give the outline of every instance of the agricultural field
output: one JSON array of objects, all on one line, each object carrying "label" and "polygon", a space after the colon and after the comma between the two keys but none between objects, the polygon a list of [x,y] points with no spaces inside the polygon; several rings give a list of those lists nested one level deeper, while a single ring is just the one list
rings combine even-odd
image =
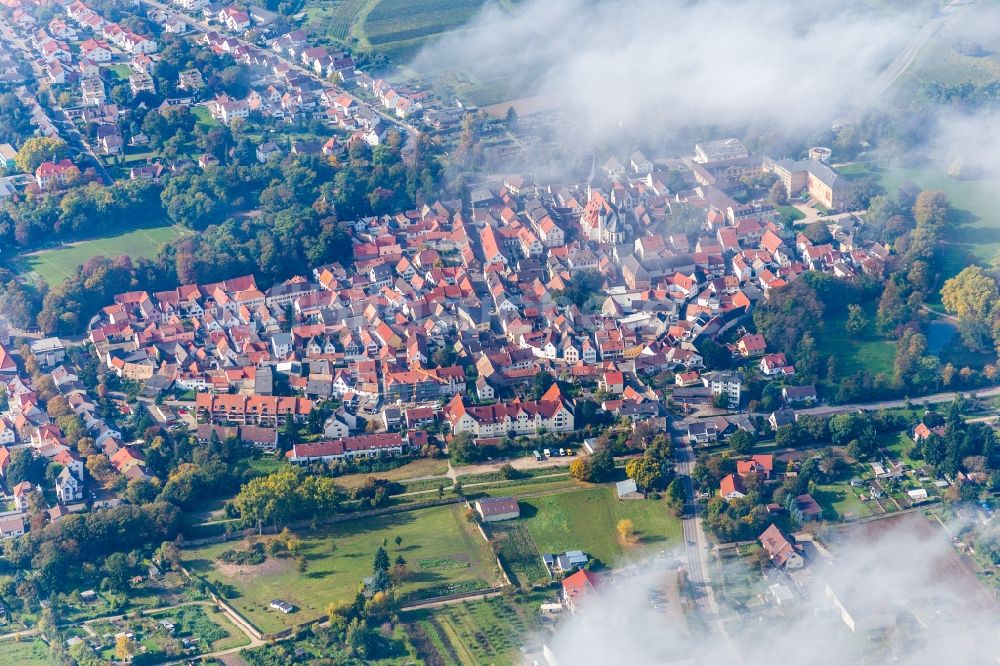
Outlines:
[{"label": "agricultural field", "polygon": [[[183,551],[183,559],[190,570],[223,589],[231,603],[262,631],[270,632],[307,621],[324,613],[331,603],[341,604],[354,598],[363,579],[371,575],[373,554],[384,541],[392,561],[400,554],[407,560],[410,577],[400,588],[401,595],[412,599],[492,587],[496,581],[496,565],[487,545],[476,528],[465,519],[463,505],[452,505],[339,523],[318,531],[299,533],[308,570],[301,574],[293,558],[269,557],[260,565],[226,565],[217,560],[222,551],[246,548],[242,542],[229,542]],[[281,598],[295,605],[298,610],[287,616],[268,608],[271,599]],[[403,538],[399,547],[394,543],[396,536]],[[264,543],[273,537],[261,537]]]},{"label": "agricultural field", "polygon": [[502,52],[489,62],[434,64],[421,59],[414,69],[414,58],[438,38],[457,31],[470,31],[484,28],[467,26],[485,6],[492,4],[510,12],[517,3],[510,0],[425,0],[417,4],[406,0],[308,0],[302,14],[304,18],[303,27],[316,35],[318,41],[335,47],[346,46],[360,54],[368,53],[384,57],[389,65],[388,71],[374,72],[397,82],[416,78],[428,83],[445,97],[456,96],[469,103],[480,106],[497,105],[501,117],[512,102],[524,114],[531,113],[532,98],[524,98],[526,87],[538,72],[510,71],[509,61]]},{"label": "agricultural field", "polygon": [[335,0],[330,2],[316,3],[310,3],[305,12],[306,16],[306,24],[316,30],[320,30],[327,38],[336,42],[346,42],[352,34],[352,27],[370,0]]},{"label": "agricultural field", "polygon": [[379,0],[364,18],[362,25],[363,34],[368,43],[375,47],[389,43],[407,41],[435,36],[461,27],[474,17],[484,3],[484,0],[424,0],[416,5],[410,0]]},{"label": "agricultural field", "polygon": [[185,637],[198,639],[202,652],[211,652],[231,649],[245,645],[250,642],[247,636],[235,626],[231,622],[217,606],[192,605],[181,607],[148,616],[157,621],[168,621],[175,625],[174,636],[181,638]]},{"label": "agricultural field", "polygon": [[406,0],[337,0],[333,2],[321,2],[310,0],[304,10],[304,27],[318,35],[320,40],[335,45],[345,45],[363,52],[372,52],[388,56],[396,64],[403,64],[432,39],[465,26],[483,7],[485,0],[425,0],[417,4]]},{"label": "agricultural field", "polygon": [[[608,567],[620,565],[632,555],[652,550],[664,550],[676,547],[681,541],[680,521],[674,516],[663,500],[617,500],[612,486],[602,486],[554,494],[520,499],[522,518],[540,553],[558,553],[579,548]],[[632,520],[638,537],[638,544],[625,547],[619,540],[616,528],[618,521],[625,518]]]},{"label": "agricultural field", "polygon": [[161,246],[187,233],[176,226],[165,224],[160,225],[138,228],[103,237],[71,243],[50,249],[37,251],[22,256],[14,261],[15,267],[32,279],[40,279],[53,286],[60,284],[74,273],[75,269],[97,255],[111,258],[126,255],[133,259],[154,257]]},{"label": "agricultural field", "polygon": [[541,626],[538,620],[538,606],[544,599],[544,595],[536,593],[517,597],[513,599],[497,598],[453,605],[434,609],[406,612],[402,616],[412,640],[427,663],[460,666],[476,664],[493,664],[497,666],[512,666],[523,662],[518,648]]},{"label": "agricultural field", "polygon": [[512,578],[512,583],[521,589],[525,589],[536,583],[544,583],[549,581],[550,577],[525,523],[521,521],[505,521],[489,525],[487,529],[492,542],[497,546],[499,556]]},{"label": "agricultural field", "polygon": [[53,666],[57,663],[51,656],[48,646],[42,641],[38,639],[24,639],[23,641],[9,640],[0,643],[0,664],[16,664],[20,666]]}]

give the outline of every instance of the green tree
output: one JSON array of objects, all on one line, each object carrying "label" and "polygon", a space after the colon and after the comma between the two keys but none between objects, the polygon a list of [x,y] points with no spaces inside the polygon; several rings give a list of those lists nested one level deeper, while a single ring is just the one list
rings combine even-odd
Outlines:
[{"label": "green tree", "polygon": [[675,477],[670,483],[667,488],[666,494],[668,503],[676,515],[679,515],[683,510],[686,499],[686,495],[682,481],[679,477]]},{"label": "green tree", "polygon": [[863,308],[859,305],[855,304],[848,304],[848,318],[845,327],[848,334],[855,337],[860,336],[866,329],[869,322],[865,316]]},{"label": "green tree", "polygon": [[479,459],[480,453],[475,444],[472,434],[468,432],[464,432],[453,436],[451,440],[448,444],[448,451],[451,458],[455,461],[461,463],[473,462]]},{"label": "green tree", "polygon": [[129,564],[128,557],[123,553],[117,552],[109,555],[105,560],[103,567],[109,589],[114,592],[119,593],[124,593],[128,591],[129,587],[129,581],[131,574],[131,568]]},{"label": "green tree", "polygon": [[787,191],[783,182],[779,179],[774,182],[770,187],[769,192],[769,199],[774,205],[781,206],[788,204]]},{"label": "green tree", "polygon": [[609,448],[604,448],[590,457],[592,481],[601,481],[605,480],[611,476],[614,470],[614,458]]},{"label": "green tree", "polygon": [[826,223],[822,221],[815,221],[806,226],[802,233],[813,243],[818,245],[832,242],[832,235]]},{"label": "green tree", "polygon": [[729,438],[729,445],[732,451],[739,454],[746,454],[753,450],[755,439],[753,433],[740,429]]}]

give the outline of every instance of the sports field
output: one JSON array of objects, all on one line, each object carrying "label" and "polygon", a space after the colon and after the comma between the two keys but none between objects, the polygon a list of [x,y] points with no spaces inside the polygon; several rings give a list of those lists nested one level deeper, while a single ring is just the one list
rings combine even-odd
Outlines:
[{"label": "sports field", "polygon": [[60,284],[74,273],[77,267],[82,265],[92,258],[98,256],[114,258],[124,254],[133,259],[153,257],[161,246],[188,232],[171,225],[162,225],[139,228],[104,237],[62,245],[56,248],[34,252],[23,256],[15,261],[16,267],[30,278],[43,280],[50,285]]},{"label": "sports field", "polygon": [[[378,517],[346,521],[315,532],[300,533],[308,570],[301,574],[293,558],[268,557],[263,564],[243,566],[226,565],[216,561],[221,552],[231,549],[245,549],[243,542],[236,541],[182,551],[185,566],[212,582],[232,587],[235,594],[226,595],[231,603],[262,631],[271,632],[323,615],[330,603],[343,604],[353,599],[363,580],[371,575],[374,554],[384,541],[391,560],[403,556],[411,573],[398,592],[405,597],[426,597],[489,587],[496,582],[496,566],[487,544],[474,526],[465,521],[463,505],[450,505]],[[269,608],[270,600],[279,598],[294,604],[298,611],[283,615]],[[403,539],[398,547],[394,541],[397,536]]]}]

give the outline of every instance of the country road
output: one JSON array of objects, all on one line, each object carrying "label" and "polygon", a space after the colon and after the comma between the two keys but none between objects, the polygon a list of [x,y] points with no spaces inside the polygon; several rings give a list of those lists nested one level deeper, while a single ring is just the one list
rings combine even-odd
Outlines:
[{"label": "country road", "polygon": [[961,6],[967,4],[967,0],[950,0],[941,10],[939,14],[927,22],[888,66],[879,75],[868,90],[862,94],[861,107],[869,106],[885,93],[910,67],[926,44]]},{"label": "country road", "polygon": [[[719,640],[731,645],[731,641],[720,616],[708,567],[709,543],[701,523],[700,509],[691,476],[695,462],[695,456],[690,444],[677,448],[675,469],[683,482],[685,497],[685,502],[682,520],[682,531],[687,562],[688,585],[692,595],[694,607],[705,627]],[[741,663],[736,650],[730,649],[735,664]]]}]

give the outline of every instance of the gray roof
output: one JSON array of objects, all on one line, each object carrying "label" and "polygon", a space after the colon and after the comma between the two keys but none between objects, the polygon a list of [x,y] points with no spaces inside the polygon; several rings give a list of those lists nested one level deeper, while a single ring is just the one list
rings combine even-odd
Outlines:
[{"label": "gray roof", "polygon": [[711,162],[742,157],[746,157],[749,153],[746,147],[736,138],[729,138],[725,139],[715,140],[696,144],[695,149],[700,161],[707,162]]},{"label": "gray roof", "polygon": [[846,179],[829,166],[816,160],[779,160],[774,163],[779,167],[791,173],[806,171],[826,185],[832,188],[836,185],[842,185],[846,183]]},{"label": "gray roof", "polygon": [[[622,497],[628,494],[638,492],[638,488],[637,483],[632,479],[630,478],[616,483],[616,490],[618,497]],[[567,553],[568,556],[571,553]]]}]

